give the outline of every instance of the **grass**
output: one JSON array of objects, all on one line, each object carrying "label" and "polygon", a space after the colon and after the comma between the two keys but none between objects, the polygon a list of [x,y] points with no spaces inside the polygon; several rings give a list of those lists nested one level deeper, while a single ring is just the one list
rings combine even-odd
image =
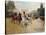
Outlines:
[{"label": "grass", "polygon": [[14,24],[14,22],[11,22],[11,18],[6,18],[6,32],[7,34],[12,33],[19,33],[23,32],[23,28],[21,27],[22,26],[17,23]]},{"label": "grass", "polygon": [[[44,27],[43,24],[44,24],[44,21],[42,21],[40,20],[39,22],[37,20],[35,21],[35,20],[32,20],[32,24],[30,23],[29,26],[27,26],[27,28],[25,28],[25,26],[24,27],[22,27],[22,24],[19,24],[17,20],[17,23],[14,24],[14,22],[13,21],[11,21],[11,18],[6,18],[6,32],[7,34],[24,33],[25,32],[25,29],[28,33],[29,31],[31,32],[44,32]],[[28,28],[29,28],[29,29]],[[30,31],[31,30],[31,31]]]}]

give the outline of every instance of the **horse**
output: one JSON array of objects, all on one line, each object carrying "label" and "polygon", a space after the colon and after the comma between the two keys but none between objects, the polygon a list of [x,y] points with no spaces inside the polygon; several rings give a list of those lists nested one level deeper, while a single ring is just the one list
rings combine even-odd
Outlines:
[{"label": "horse", "polygon": [[17,23],[18,21],[20,25],[22,18],[20,12],[17,16],[17,13],[16,15],[12,15],[12,20],[14,23],[15,25],[15,21]]},{"label": "horse", "polygon": [[12,16],[12,21],[10,22],[14,22],[15,25],[15,20],[17,20],[17,13],[14,13]]},{"label": "horse", "polygon": [[20,24],[22,20],[21,13],[19,13],[17,17],[17,20],[19,23]]}]

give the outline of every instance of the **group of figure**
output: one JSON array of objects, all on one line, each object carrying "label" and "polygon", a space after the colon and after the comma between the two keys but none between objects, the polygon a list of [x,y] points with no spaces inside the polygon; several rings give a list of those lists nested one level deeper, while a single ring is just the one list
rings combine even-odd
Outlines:
[{"label": "group of figure", "polygon": [[13,20],[15,25],[15,20],[19,22],[19,25],[23,19],[26,20],[24,19],[28,19],[25,14],[25,12],[23,12],[23,17],[21,13],[17,14],[18,13],[14,13],[12,16],[12,22]]},{"label": "group of figure", "polygon": [[[12,15],[12,21],[14,21],[14,24],[15,24],[15,20],[16,22],[18,21],[20,25],[21,21],[31,20],[28,17],[30,17],[31,18],[29,15],[26,16],[25,11],[23,11],[23,16],[22,16],[22,13],[19,12],[19,14],[15,13]],[[41,20],[44,20],[44,17],[40,17]],[[36,20],[38,17],[35,17]],[[34,19],[34,17],[32,19]],[[28,17],[27,16],[28,16]]]}]

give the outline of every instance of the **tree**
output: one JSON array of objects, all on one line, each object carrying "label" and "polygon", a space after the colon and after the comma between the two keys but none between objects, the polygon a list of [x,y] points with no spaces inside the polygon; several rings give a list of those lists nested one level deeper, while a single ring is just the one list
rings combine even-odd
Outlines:
[{"label": "tree", "polygon": [[38,8],[38,12],[40,16],[45,16],[45,8],[43,8],[43,4],[41,2],[40,8]]},{"label": "tree", "polygon": [[5,12],[6,16],[9,16],[9,13],[12,12],[13,9],[15,9],[15,5],[13,1],[8,1],[8,3],[5,2],[5,10],[6,14]]},{"label": "tree", "polygon": [[14,9],[15,7],[15,5],[13,1],[8,1],[7,5],[8,9]]}]

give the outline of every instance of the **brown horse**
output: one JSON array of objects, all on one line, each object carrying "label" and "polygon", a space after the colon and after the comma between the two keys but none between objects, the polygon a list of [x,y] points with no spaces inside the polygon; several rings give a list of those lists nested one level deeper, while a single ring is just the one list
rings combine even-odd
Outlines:
[{"label": "brown horse", "polygon": [[17,20],[17,13],[14,13],[12,16],[12,21],[10,22],[14,22],[15,25],[15,20]]}]

